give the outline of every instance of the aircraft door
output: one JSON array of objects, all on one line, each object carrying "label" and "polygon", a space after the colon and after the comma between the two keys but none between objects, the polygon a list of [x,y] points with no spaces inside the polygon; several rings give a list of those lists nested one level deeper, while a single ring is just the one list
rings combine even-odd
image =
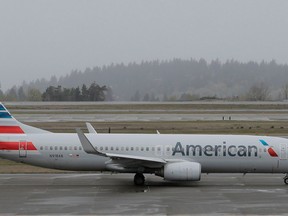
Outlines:
[{"label": "aircraft door", "polygon": [[288,149],[288,144],[283,143],[281,144],[280,145],[280,159],[282,160],[286,160],[287,159]]},{"label": "aircraft door", "polygon": [[288,146],[286,143],[281,143],[280,148],[280,159],[283,160],[287,160]]},{"label": "aircraft door", "polygon": [[284,173],[284,172],[287,173],[288,157],[288,144],[284,143],[281,143],[279,147],[279,153],[278,157],[279,155],[278,166],[278,171],[280,171]]},{"label": "aircraft door", "polygon": [[22,158],[26,158],[27,156],[27,141],[20,141],[19,144],[19,157]]}]

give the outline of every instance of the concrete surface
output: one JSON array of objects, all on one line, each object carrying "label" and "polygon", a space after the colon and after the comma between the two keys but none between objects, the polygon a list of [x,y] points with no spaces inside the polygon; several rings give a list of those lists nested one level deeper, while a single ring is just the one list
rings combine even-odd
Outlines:
[{"label": "concrete surface", "polygon": [[135,187],[132,182],[133,175],[127,174],[83,174],[74,173],[72,174],[5,174],[0,175],[0,214],[37,215],[57,215],[61,214],[78,215],[89,215],[93,214],[102,215],[130,215],[146,214],[163,215],[188,214],[238,215],[249,214],[263,215],[288,214],[288,186],[283,183],[282,175],[276,175],[268,174],[262,175],[248,174],[244,176],[240,174],[203,174],[201,182],[181,183],[164,182],[161,178],[151,175],[146,175],[147,185],[142,187]]}]

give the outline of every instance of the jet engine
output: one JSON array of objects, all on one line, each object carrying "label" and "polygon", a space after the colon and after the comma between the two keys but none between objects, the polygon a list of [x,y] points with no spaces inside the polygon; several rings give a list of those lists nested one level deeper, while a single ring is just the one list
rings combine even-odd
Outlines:
[{"label": "jet engine", "polygon": [[168,163],[162,168],[160,172],[155,173],[156,175],[164,177],[165,180],[178,181],[199,181],[201,177],[201,165],[198,163],[194,162],[190,162],[186,161],[188,162],[172,162]]}]

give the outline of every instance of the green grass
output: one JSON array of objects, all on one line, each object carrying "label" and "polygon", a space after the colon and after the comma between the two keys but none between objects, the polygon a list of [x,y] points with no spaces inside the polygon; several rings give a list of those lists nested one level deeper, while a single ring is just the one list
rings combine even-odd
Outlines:
[{"label": "green grass", "polygon": [[69,104],[69,101],[66,105],[62,103],[50,105],[51,104],[44,103],[41,105],[7,105],[7,108],[12,111],[15,110],[19,110],[23,111],[28,110],[35,110],[36,113],[38,109],[39,110],[44,110],[49,112],[49,110],[63,110],[67,111],[72,110],[83,110],[88,111],[92,110],[92,112],[97,111],[104,111],[115,110],[119,111],[126,110],[130,110],[134,111],[141,110],[147,111],[160,110],[172,111],[179,110],[193,111],[194,110],[252,110],[288,110],[288,104],[272,103],[254,104],[256,103],[243,103],[239,104],[237,103],[233,104],[232,102],[227,104],[223,103],[205,102],[200,102],[190,103],[132,103],[128,104],[106,103],[98,103],[86,104],[80,102],[76,104]]}]

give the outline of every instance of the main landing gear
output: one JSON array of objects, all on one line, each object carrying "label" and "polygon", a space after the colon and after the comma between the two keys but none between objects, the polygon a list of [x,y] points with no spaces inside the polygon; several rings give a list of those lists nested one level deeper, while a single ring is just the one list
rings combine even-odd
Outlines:
[{"label": "main landing gear", "polygon": [[143,174],[141,173],[136,173],[134,177],[134,184],[138,186],[143,186],[145,182],[145,178]]},{"label": "main landing gear", "polygon": [[288,174],[286,174],[286,176],[284,178],[284,182],[287,186],[288,184]]}]

